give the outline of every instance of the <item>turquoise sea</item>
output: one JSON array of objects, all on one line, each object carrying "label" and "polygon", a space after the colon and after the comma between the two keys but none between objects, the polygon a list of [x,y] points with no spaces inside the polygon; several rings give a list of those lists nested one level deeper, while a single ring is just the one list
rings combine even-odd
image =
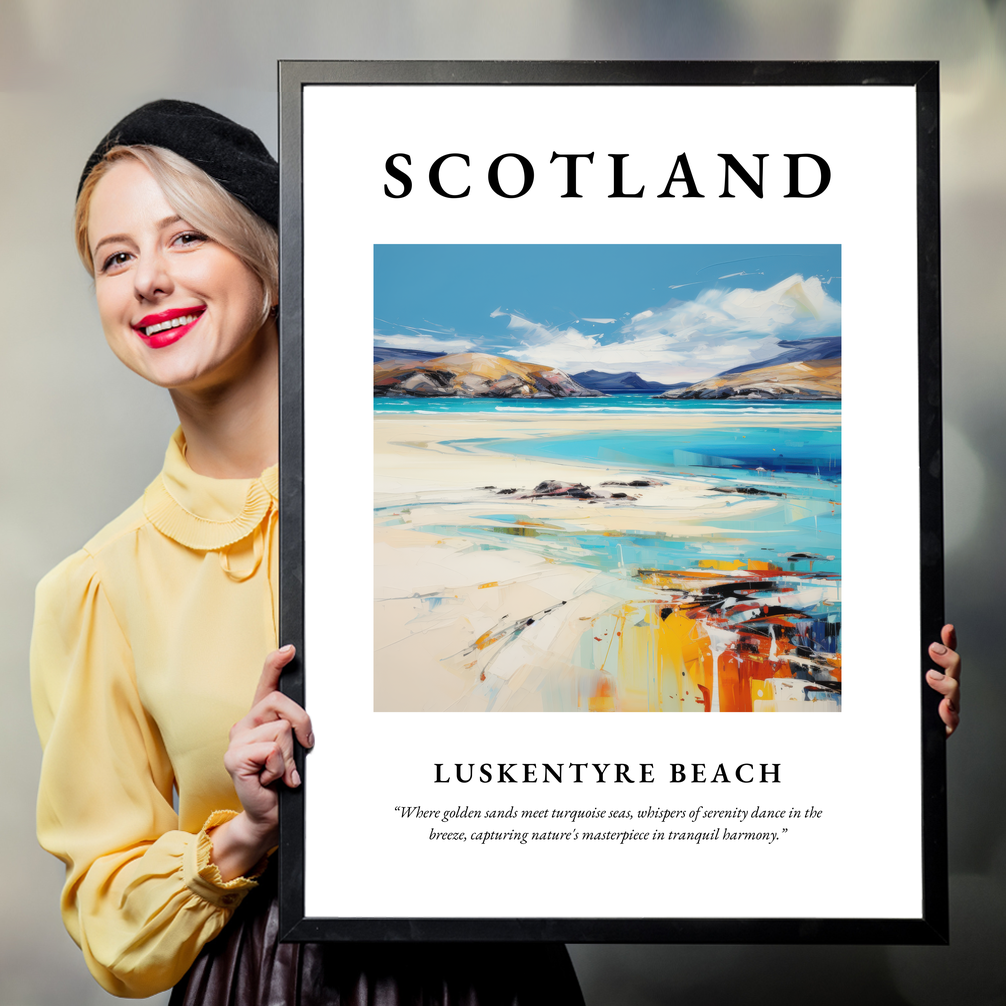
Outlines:
[{"label": "turquoise sea", "polygon": [[[565,419],[603,414],[653,418],[652,429],[508,439],[474,438],[450,441],[455,449],[483,452],[487,450],[542,460],[542,479],[550,478],[547,461],[599,465],[640,478],[686,477],[707,482],[711,498],[721,497],[727,504],[717,516],[715,533],[699,537],[650,532],[618,536],[542,530],[520,545],[569,561],[609,571],[630,566],[665,569],[689,568],[702,559],[770,561],[790,570],[841,573],[841,402],[678,401],[653,399],[647,395],[614,395],[601,399],[510,400],[490,399],[375,399],[375,414],[462,415],[484,413],[541,418],[547,415]],[[503,526],[522,520],[521,508],[504,505],[484,514]],[[676,428],[674,416],[709,416],[707,428]],[[466,528],[475,537],[498,540],[498,534],[486,529]]]},{"label": "turquoise sea", "polygon": [[579,412],[592,413],[644,413],[657,415],[685,412],[739,414],[751,413],[764,414],[798,412],[835,414],[837,421],[841,411],[841,401],[804,402],[760,400],[674,400],[654,398],[647,394],[621,394],[596,398],[534,399],[381,397],[374,398],[374,413],[459,414],[488,412],[503,413],[545,413],[566,414]]}]

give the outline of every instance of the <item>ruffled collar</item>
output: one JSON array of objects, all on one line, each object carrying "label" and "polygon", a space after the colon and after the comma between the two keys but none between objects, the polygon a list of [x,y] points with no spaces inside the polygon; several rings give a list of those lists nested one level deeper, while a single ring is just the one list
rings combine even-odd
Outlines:
[{"label": "ruffled collar", "polygon": [[226,548],[251,534],[260,524],[271,508],[275,509],[278,502],[278,465],[267,468],[258,479],[215,479],[195,473],[186,462],[184,438],[180,426],[171,437],[162,471],[144,492],[143,505],[145,515],[159,531],[186,547],[200,551],[212,551]]}]

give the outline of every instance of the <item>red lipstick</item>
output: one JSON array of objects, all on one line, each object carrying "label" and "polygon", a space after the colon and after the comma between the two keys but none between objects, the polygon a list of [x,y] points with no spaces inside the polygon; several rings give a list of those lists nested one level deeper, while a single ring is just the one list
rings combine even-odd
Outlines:
[{"label": "red lipstick", "polygon": [[[151,348],[161,348],[178,341],[192,329],[206,309],[204,305],[171,309],[165,311],[145,316],[132,326],[135,333]],[[182,323],[178,323],[182,319],[190,319]]]}]

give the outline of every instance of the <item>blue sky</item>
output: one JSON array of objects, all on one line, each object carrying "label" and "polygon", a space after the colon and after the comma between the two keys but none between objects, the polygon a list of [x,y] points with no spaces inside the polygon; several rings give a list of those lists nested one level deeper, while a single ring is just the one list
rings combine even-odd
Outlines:
[{"label": "blue sky", "polygon": [[841,288],[840,245],[529,245],[499,244],[491,245],[375,245],[374,328],[376,345],[447,353],[482,352],[560,368],[570,374],[589,369],[612,372],[635,371],[645,378],[669,383],[697,380],[778,354],[779,341],[841,334]]}]

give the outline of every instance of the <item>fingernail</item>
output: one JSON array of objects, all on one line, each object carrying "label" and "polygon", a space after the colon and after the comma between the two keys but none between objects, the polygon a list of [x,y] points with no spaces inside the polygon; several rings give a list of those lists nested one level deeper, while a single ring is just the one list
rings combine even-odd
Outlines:
[{"label": "fingernail", "polygon": [[930,648],[932,652],[940,654],[944,654],[947,652],[947,648],[943,644],[939,643],[933,643]]},{"label": "fingernail", "polygon": [[299,787],[301,784],[301,779],[298,771],[294,769],[291,775],[291,779],[294,787]]},{"label": "fingernail", "polygon": [[279,652],[285,655],[292,652],[294,648],[292,644],[287,644],[281,648]]},{"label": "fingernail", "polygon": [[315,737],[312,731],[311,733],[308,734],[306,741],[306,747],[313,747],[315,744]]},{"label": "fingernail", "polygon": [[927,674],[932,678],[936,680],[942,680],[945,676],[944,674],[934,669],[930,669]]}]

